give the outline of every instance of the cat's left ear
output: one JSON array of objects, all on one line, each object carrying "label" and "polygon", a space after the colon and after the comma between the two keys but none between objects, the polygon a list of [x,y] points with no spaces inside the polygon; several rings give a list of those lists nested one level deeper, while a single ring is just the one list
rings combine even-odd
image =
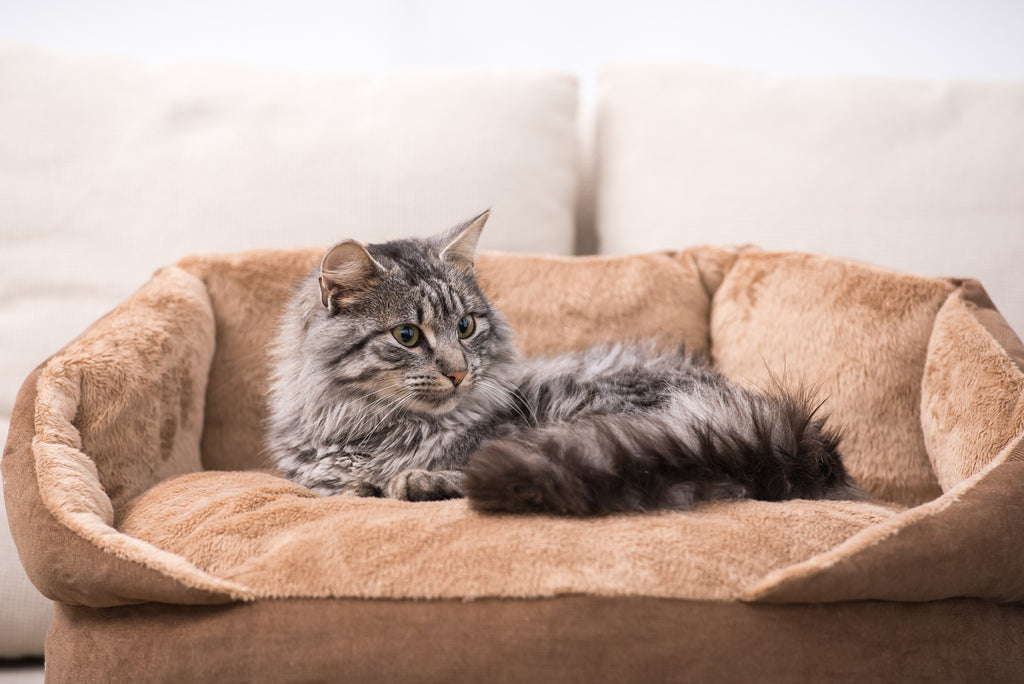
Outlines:
[{"label": "cat's left ear", "polygon": [[474,262],[477,245],[483,228],[489,217],[490,210],[488,209],[473,219],[452,229],[441,237],[442,245],[440,252],[441,259],[448,262],[459,270],[471,275],[474,271]]},{"label": "cat's left ear", "polygon": [[322,305],[333,313],[336,300],[348,300],[373,287],[379,278],[385,273],[385,269],[368,252],[365,245],[354,240],[347,240],[333,246],[325,255],[321,261],[319,283]]}]

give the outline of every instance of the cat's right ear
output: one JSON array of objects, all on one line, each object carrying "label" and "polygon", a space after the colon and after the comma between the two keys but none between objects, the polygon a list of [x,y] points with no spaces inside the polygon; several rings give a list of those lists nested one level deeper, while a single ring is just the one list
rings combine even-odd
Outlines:
[{"label": "cat's right ear", "polygon": [[329,311],[333,311],[334,303],[339,300],[345,301],[372,287],[385,270],[369,253],[364,245],[354,240],[347,240],[334,246],[326,253],[321,262],[319,281],[322,303]]},{"label": "cat's right ear", "polygon": [[474,274],[474,263],[477,244],[484,226],[489,218],[490,210],[488,209],[464,224],[457,226],[441,236],[443,246],[440,251],[440,257],[459,270],[470,275]]}]

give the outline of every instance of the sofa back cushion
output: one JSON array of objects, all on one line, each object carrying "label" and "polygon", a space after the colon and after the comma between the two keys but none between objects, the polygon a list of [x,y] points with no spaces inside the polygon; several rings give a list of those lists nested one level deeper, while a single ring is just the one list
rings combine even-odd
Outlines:
[{"label": "sofa back cushion", "polygon": [[1024,331],[1024,238],[1024,83],[946,83],[850,77],[772,77],[747,71],[686,65],[624,66],[608,66],[600,77],[596,143],[596,224],[602,252],[621,253],[696,244],[756,244],[764,248],[836,255],[935,277],[978,278],[1015,331]]}]

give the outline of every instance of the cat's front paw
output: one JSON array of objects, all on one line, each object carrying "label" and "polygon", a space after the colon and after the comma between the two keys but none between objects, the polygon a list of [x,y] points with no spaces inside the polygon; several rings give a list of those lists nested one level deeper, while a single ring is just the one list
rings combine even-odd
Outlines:
[{"label": "cat's front paw", "polygon": [[432,501],[463,497],[462,480],[462,473],[455,471],[433,471],[418,469],[410,469],[401,472],[390,481],[386,489],[387,496],[401,500],[414,501]]},{"label": "cat's front paw", "polygon": [[370,483],[357,481],[347,485],[340,491],[341,495],[360,497],[379,497],[383,496],[383,492],[381,488],[376,485]]}]

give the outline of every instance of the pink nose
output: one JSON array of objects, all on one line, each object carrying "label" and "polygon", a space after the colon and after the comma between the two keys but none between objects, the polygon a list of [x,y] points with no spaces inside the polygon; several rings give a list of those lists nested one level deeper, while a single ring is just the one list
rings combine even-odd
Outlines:
[{"label": "pink nose", "polygon": [[468,371],[462,370],[460,371],[454,371],[446,373],[446,377],[450,379],[454,386],[458,386],[462,382],[466,375],[467,375]]}]

